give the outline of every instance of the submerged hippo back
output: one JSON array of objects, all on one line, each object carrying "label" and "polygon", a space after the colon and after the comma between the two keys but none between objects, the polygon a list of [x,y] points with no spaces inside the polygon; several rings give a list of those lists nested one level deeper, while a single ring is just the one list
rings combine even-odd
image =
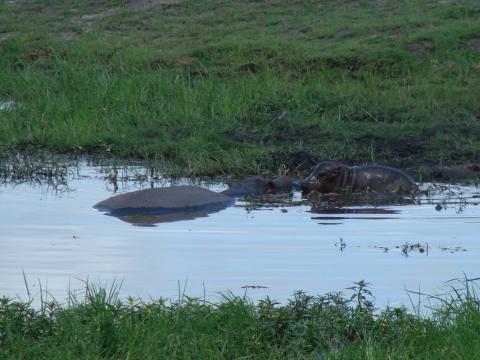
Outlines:
[{"label": "submerged hippo back", "polygon": [[219,209],[228,206],[233,200],[231,197],[202,188],[193,186],[177,186],[170,187],[140,190],[115,196],[100,202],[93,207],[102,211],[107,211],[112,214],[131,213],[140,213],[188,211],[192,211],[208,209]]},{"label": "submerged hippo back", "polygon": [[224,195],[233,197],[238,196],[258,196],[263,194],[267,188],[267,184],[269,180],[261,176],[251,176],[233,183],[228,189],[222,192]]}]

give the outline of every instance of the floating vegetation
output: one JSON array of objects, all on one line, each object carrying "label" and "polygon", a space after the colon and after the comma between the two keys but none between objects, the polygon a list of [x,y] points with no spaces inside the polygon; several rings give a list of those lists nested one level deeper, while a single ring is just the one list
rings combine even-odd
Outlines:
[{"label": "floating vegetation", "polygon": [[411,244],[410,245],[408,242],[399,247],[398,246],[395,248],[400,248],[401,250],[401,254],[406,257],[408,257],[411,252],[417,252],[421,254],[426,253],[427,256],[429,251],[429,246],[427,242],[425,245],[419,243]]},{"label": "floating vegetation", "polygon": [[[428,243],[410,243],[406,242],[405,244],[390,247],[386,246],[373,246],[374,248],[381,249],[384,253],[388,252],[392,249],[396,249],[400,250],[400,254],[406,257],[410,256],[413,253],[423,254],[427,256],[434,250]],[[465,252],[468,250],[460,246],[448,247],[439,246],[438,248],[443,252],[455,253],[456,252]]]},{"label": "floating vegetation", "polygon": [[447,252],[453,253],[458,252],[464,252],[468,251],[466,249],[459,246],[454,246],[456,247],[440,247],[441,250]]},{"label": "floating vegetation", "polygon": [[[454,209],[456,213],[462,213],[467,206],[476,206],[479,202],[471,199],[478,199],[478,193],[465,193],[465,187],[455,184],[445,184],[431,183],[426,185],[426,187],[422,192],[423,196],[421,199],[422,204],[429,203],[434,205],[435,210],[439,212],[449,209]],[[470,184],[470,187],[480,190],[476,184]]]},{"label": "floating vegetation", "polygon": [[347,245],[343,238],[340,237],[338,243],[335,243],[335,247],[338,247],[341,252],[345,249]]}]

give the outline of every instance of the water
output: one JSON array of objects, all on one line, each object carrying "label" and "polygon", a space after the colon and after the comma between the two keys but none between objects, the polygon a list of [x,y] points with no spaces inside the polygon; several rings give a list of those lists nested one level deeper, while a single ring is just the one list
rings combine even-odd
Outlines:
[{"label": "water", "polygon": [[15,102],[10,100],[4,100],[0,99],[0,111],[10,111],[14,109],[15,107]]},{"label": "water", "polygon": [[[192,296],[205,296],[211,301],[219,298],[218,292],[230,290],[237,294],[245,293],[244,286],[261,286],[267,288],[247,289],[247,294],[255,300],[267,296],[283,302],[298,288],[314,294],[343,290],[362,278],[372,284],[377,306],[409,304],[407,289],[437,294],[445,281],[466,274],[471,277],[479,277],[480,247],[477,234],[480,227],[480,189],[473,187],[454,187],[422,199],[419,204],[364,206],[348,204],[338,207],[305,203],[297,192],[291,200],[281,199],[268,206],[238,202],[235,206],[199,219],[157,224],[149,227],[140,227],[103,214],[91,207],[96,203],[112,195],[115,189],[98,167],[90,167],[83,164],[78,170],[69,172],[68,184],[6,183],[0,187],[0,288],[3,295],[27,298],[24,274],[31,294],[38,298],[40,285],[61,302],[65,298],[67,290],[81,289],[85,280],[100,284],[110,284],[114,281],[122,281],[121,296],[138,296],[144,299],[163,297],[175,299],[180,291]],[[149,182],[127,181],[119,185],[118,193],[151,186]],[[216,191],[225,190],[226,184],[202,184]],[[168,186],[171,181],[159,179],[154,186]],[[406,248],[405,243],[421,245]],[[177,184],[189,183],[184,180]]]}]

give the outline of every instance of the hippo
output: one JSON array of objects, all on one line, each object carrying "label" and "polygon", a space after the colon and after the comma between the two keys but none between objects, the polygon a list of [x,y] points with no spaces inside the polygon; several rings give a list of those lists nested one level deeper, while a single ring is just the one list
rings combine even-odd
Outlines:
[{"label": "hippo", "polygon": [[305,178],[300,185],[303,192],[308,193],[314,191],[321,193],[338,193],[347,190],[354,192],[371,192],[381,194],[412,194],[418,192],[418,187],[413,179],[403,171],[395,168],[383,165],[348,166],[336,161],[322,161],[312,168],[310,175]]},{"label": "hippo", "polygon": [[94,205],[96,209],[136,225],[150,226],[155,223],[194,219],[200,217],[204,217],[221,210],[235,203],[235,197],[259,196],[268,193],[291,192],[293,184],[292,180],[285,176],[281,176],[273,180],[258,176],[253,176],[234,183],[226,190],[219,193],[195,186],[177,186],[147,189],[126,193],[108,198]]},{"label": "hippo", "polygon": [[289,177],[282,175],[273,180],[267,179],[261,176],[256,176],[248,177],[240,181],[234,183],[226,190],[220,193],[232,197],[259,196],[268,193],[288,193],[292,191],[293,181]]}]

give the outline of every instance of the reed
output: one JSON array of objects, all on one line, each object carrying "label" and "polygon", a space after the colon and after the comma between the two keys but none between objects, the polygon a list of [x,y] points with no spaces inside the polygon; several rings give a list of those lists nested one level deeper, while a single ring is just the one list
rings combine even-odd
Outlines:
[{"label": "reed", "polygon": [[477,279],[465,279],[448,282],[449,292],[440,296],[411,293],[414,300],[419,294],[427,304],[433,304],[423,316],[424,305],[412,301],[412,311],[403,307],[375,309],[373,296],[366,281],[359,281],[349,288],[351,296],[338,293],[312,296],[300,291],[295,293],[287,303],[281,304],[268,298],[253,304],[246,296],[236,296],[227,291],[218,303],[211,303],[202,298],[190,298],[181,291],[176,301],[162,299],[146,302],[137,298],[120,299],[118,283],[106,288],[87,283],[82,294],[71,292],[64,305],[43,295],[40,307],[33,307],[29,301],[24,302],[3,297],[0,301],[0,355],[2,359],[68,359],[72,358],[139,359],[167,358],[172,359],[241,359],[245,358],[260,359],[386,359],[426,359],[477,358],[480,347],[480,304]]}]

